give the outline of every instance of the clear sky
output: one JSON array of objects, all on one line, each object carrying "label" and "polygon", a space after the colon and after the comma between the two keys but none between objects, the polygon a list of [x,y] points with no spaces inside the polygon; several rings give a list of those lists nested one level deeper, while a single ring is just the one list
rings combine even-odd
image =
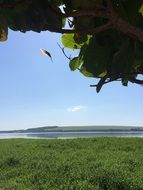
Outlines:
[{"label": "clear sky", "polygon": [[[60,35],[54,33],[44,32],[40,33],[28,32],[24,34],[19,32],[15,32],[9,31],[8,41],[0,43],[0,130],[21,129],[25,129],[35,127],[57,125],[61,126],[74,125],[116,125],[143,126],[143,87],[136,85],[130,84],[129,87],[124,87],[118,82],[105,85],[99,94],[97,94],[94,88],[89,87],[90,84],[97,84],[96,80],[82,76],[78,71],[73,72],[69,70],[68,61],[63,54],[57,44],[60,40]],[[51,53],[54,62],[52,63],[49,58],[42,55],[38,49],[43,48]]]}]

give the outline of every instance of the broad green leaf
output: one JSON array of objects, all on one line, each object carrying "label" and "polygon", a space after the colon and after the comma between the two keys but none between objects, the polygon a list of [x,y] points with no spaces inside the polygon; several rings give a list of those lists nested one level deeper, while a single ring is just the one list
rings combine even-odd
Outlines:
[{"label": "broad green leaf", "polygon": [[89,77],[94,77],[94,75],[92,73],[88,72],[84,66],[83,65],[80,69],[80,71],[84,76]]},{"label": "broad green leaf", "polygon": [[141,13],[143,17],[143,4],[142,2],[140,9],[139,8],[139,13]]},{"label": "broad green leaf", "polygon": [[83,58],[83,66],[85,66],[88,72],[93,73],[94,76],[98,77],[102,77],[106,75],[107,73],[107,66],[110,61],[111,63],[111,60],[113,52],[113,48],[112,46],[102,45],[98,43],[96,38],[92,38],[84,53]]},{"label": "broad green leaf", "polygon": [[89,35],[81,35],[75,34],[74,37],[75,42],[80,45],[82,46],[86,44],[89,44],[90,38],[93,36]]},{"label": "broad green leaf", "polygon": [[81,47],[79,54],[79,59],[83,60],[84,54],[88,46],[89,45],[85,44]]},{"label": "broad green leaf", "polygon": [[82,62],[79,58],[80,57],[74,57],[69,63],[70,69],[73,71],[79,68]]},{"label": "broad green leaf", "polygon": [[81,44],[80,46],[79,44],[75,42],[74,38],[74,34],[63,34],[61,39],[62,43],[64,46],[64,47],[72,49],[80,49],[81,48]]},{"label": "broad green leaf", "polygon": [[132,66],[134,63],[135,58],[134,53],[134,47],[132,42],[128,39],[127,40],[123,42],[121,46],[120,46],[118,51],[114,54],[112,62],[112,69],[113,73],[117,74],[124,73],[128,73],[132,72]]},{"label": "broad green leaf", "polygon": [[79,36],[79,34],[75,34],[74,37],[75,42],[79,44],[80,45],[81,45],[87,41],[88,39],[87,35],[83,34],[85,35],[80,34]]},{"label": "broad green leaf", "polygon": [[[44,30],[45,31],[47,26],[53,28],[62,28],[62,22],[61,9],[56,6],[54,6],[54,10],[58,12],[59,12],[59,14],[55,14],[55,12],[47,5],[49,5],[48,1],[36,1],[30,0],[26,3],[23,3],[19,5],[19,4],[12,9],[4,9],[0,10],[0,14],[4,15],[5,18],[6,16],[8,23],[8,27],[16,31],[18,30],[24,32],[31,30],[33,31],[40,32]],[[35,11],[36,8],[36,13]]]},{"label": "broad green leaf", "polygon": [[106,70],[104,71],[100,74],[99,73],[99,77],[103,77],[107,75],[107,71]]}]

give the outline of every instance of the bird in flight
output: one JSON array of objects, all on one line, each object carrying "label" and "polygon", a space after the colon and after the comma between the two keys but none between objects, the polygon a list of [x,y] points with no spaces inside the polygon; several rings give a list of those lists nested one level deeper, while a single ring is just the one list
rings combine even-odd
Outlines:
[{"label": "bird in flight", "polygon": [[49,52],[42,48],[40,48],[41,53],[45,56],[51,57],[50,58],[52,62],[53,62],[51,54]]}]

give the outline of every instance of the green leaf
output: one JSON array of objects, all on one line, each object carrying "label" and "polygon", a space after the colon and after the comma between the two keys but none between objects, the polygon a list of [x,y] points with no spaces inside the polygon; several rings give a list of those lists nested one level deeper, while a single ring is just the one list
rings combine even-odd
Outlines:
[{"label": "green leaf", "polygon": [[98,75],[100,76],[98,77],[103,77],[107,75],[107,71],[106,70],[104,71]]},{"label": "green leaf", "polygon": [[141,13],[143,17],[143,3],[142,3],[139,10],[139,13]]},{"label": "green leaf", "polygon": [[91,38],[89,45],[87,46],[83,56],[83,66],[85,66],[88,72],[93,73],[94,76],[98,77],[102,77],[106,75],[107,73],[107,68],[108,62],[111,62],[112,54],[113,54],[113,50],[114,48],[112,46],[102,45],[98,43],[96,38]]},{"label": "green leaf", "polygon": [[84,76],[89,77],[94,77],[94,75],[92,73],[88,72],[84,66],[83,65],[80,69],[80,71]]},{"label": "green leaf", "polygon": [[65,27],[66,22],[66,18],[62,18],[62,27]]},{"label": "green leaf", "polygon": [[64,47],[72,49],[80,49],[82,46],[75,42],[74,38],[74,34],[63,34],[61,39],[62,43],[64,46]]},{"label": "green leaf", "polygon": [[86,44],[89,44],[90,39],[92,36],[91,35],[87,35],[83,34],[85,35],[81,34],[80,35],[78,34],[74,34],[74,37],[73,37],[76,43],[82,46]]},{"label": "green leaf", "polygon": [[88,39],[87,35],[83,34],[85,35],[81,34],[80,35],[76,33],[74,35],[74,39],[76,43],[80,44],[80,45],[86,42]]},{"label": "green leaf", "polygon": [[75,57],[70,61],[69,65],[71,70],[73,71],[79,68],[82,62],[79,58],[80,57]]},{"label": "green leaf", "polygon": [[[6,9],[2,10],[5,12],[4,14],[8,21],[9,28],[10,28],[13,30],[19,30],[23,32],[25,32],[31,30],[36,32],[40,32],[46,29],[47,26],[53,28],[62,28],[62,22],[61,9],[56,6],[54,6],[54,11],[50,8],[49,7],[49,2],[46,0],[41,1],[37,1],[29,0],[28,3],[24,3],[24,7],[22,2],[22,5],[15,6],[15,8],[11,9]],[[55,11],[59,13],[60,14],[55,14]],[[1,10],[0,12],[1,14]]]},{"label": "green leaf", "polygon": [[128,39],[126,39],[119,48],[119,50],[114,54],[112,62],[112,70],[114,74],[118,74],[122,73],[120,74],[128,73],[132,72],[132,66],[134,63],[135,58],[134,53],[134,47],[132,41],[131,41]]}]

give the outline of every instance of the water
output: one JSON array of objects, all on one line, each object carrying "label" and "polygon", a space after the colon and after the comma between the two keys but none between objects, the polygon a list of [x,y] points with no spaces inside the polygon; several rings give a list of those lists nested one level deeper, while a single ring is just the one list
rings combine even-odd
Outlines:
[{"label": "water", "polygon": [[4,139],[19,138],[31,138],[35,139],[39,138],[54,139],[61,139],[78,138],[95,137],[114,137],[139,137],[143,138],[143,131],[112,131],[108,131],[106,132],[46,132],[28,133],[0,133],[0,139]]}]

